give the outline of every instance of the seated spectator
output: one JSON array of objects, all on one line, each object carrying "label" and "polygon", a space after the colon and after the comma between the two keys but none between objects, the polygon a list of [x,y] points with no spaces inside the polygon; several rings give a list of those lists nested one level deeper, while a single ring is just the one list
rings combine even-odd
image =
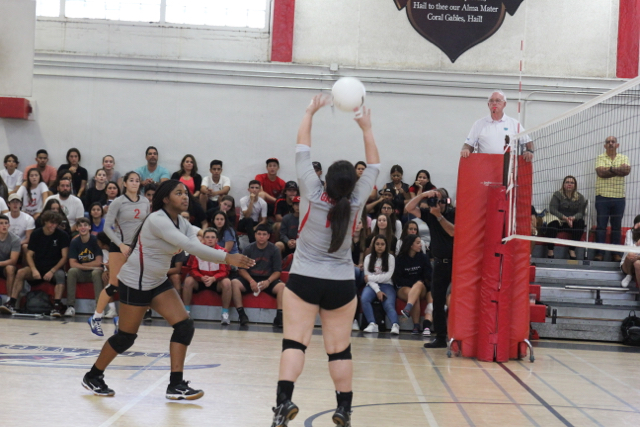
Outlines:
[{"label": "seated spectator", "polygon": [[207,212],[218,209],[221,198],[229,194],[231,186],[231,182],[229,178],[222,175],[223,161],[215,159],[210,162],[210,176],[206,176],[202,181],[200,189],[200,202],[203,208]]},{"label": "seated spectator", "polygon": [[71,194],[75,194],[75,192],[73,188],[72,178],[72,174],[69,170],[65,169],[58,171],[56,179],[53,184],[49,186],[49,191],[54,195],[58,193],[58,188],[60,180],[64,179],[68,179],[71,183]]},{"label": "seated spectator", "polygon": [[277,299],[277,313],[272,324],[276,327],[282,327],[282,296],[285,286],[280,280],[281,268],[281,257],[280,252],[275,245],[269,242],[270,232],[268,224],[258,224],[255,233],[256,241],[243,249],[243,254],[257,262],[251,269],[238,269],[239,277],[232,280],[233,300],[239,316],[241,325],[246,325],[249,321],[243,307],[242,294],[252,292],[257,295],[261,292],[265,292]]},{"label": "seated spectator", "polygon": [[398,316],[395,309],[396,297],[396,292],[391,280],[393,275],[395,264],[395,260],[394,256],[390,254],[386,239],[383,235],[376,235],[373,240],[373,250],[364,260],[365,271],[364,280],[367,285],[363,290],[361,297],[361,306],[368,325],[363,331],[367,333],[376,333],[380,330],[375,322],[375,318],[372,306],[372,302],[377,298],[382,304],[384,311],[392,323],[391,334],[398,335],[400,331],[398,320]]},{"label": "seated spectator", "polygon": [[267,173],[256,175],[255,180],[257,180],[261,186],[259,196],[268,204],[268,211],[264,217],[274,216],[275,201],[281,197],[285,188],[285,181],[278,177],[279,165],[279,160],[275,158],[266,159],[266,165]]},{"label": "seated spectator", "polygon": [[373,249],[373,240],[375,236],[381,235],[385,236],[385,239],[391,243],[387,245],[387,249],[393,254],[395,252],[394,248],[396,247],[397,243],[397,239],[393,233],[389,224],[390,222],[389,218],[385,213],[381,213],[378,217],[372,232],[367,239],[366,245],[365,256],[371,253]]},{"label": "seated spectator", "polygon": [[420,237],[416,235],[407,235],[404,239],[399,253],[396,259],[393,277],[393,282],[397,290],[397,297],[408,303],[402,311],[402,314],[406,317],[412,319],[414,325],[412,334],[420,334],[422,329],[419,322],[420,316],[420,299],[426,299],[429,287],[432,269],[431,265],[427,256],[421,252],[421,247]]},{"label": "seated spectator", "polygon": [[[396,215],[394,208],[392,203],[388,201],[384,201],[379,207],[378,211],[375,215],[377,218],[380,214],[384,214],[388,217],[393,235],[398,239],[400,239],[402,231],[402,224]],[[376,219],[372,219],[370,226],[372,231],[375,227],[376,223]]]},{"label": "seated spectator", "polygon": [[82,197],[86,189],[88,178],[88,173],[86,169],[81,166],[80,167],[81,155],[77,148],[72,148],[67,151],[66,158],[67,164],[59,165],[58,172],[65,170],[69,170],[72,175],[71,179],[72,183],[73,194],[80,198]]},{"label": "seated spectator", "polygon": [[361,270],[363,269],[363,265],[366,249],[367,248],[366,243],[370,233],[370,228],[363,226],[363,221],[362,216],[357,222],[354,231],[352,235],[352,244],[351,248],[352,254],[352,259],[355,267]]},{"label": "seated spectator", "polygon": [[90,208],[95,202],[99,202],[101,206],[105,205],[107,200],[106,190],[107,184],[107,177],[105,169],[97,169],[92,180],[93,185],[85,191],[84,195],[81,199],[86,213],[89,212]]},{"label": "seated spectator", "polygon": [[[568,176],[564,178],[561,189],[555,192],[552,197],[549,206],[549,211],[543,220],[547,223],[546,237],[555,239],[559,231],[566,231],[570,233],[572,240],[579,241],[583,234],[585,226],[584,215],[585,215],[586,203],[584,196],[577,191],[577,180],[572,176]],[[548,251],[547,258],[554,258],[554,244],[550,242],[547,246]],[[569,258],[576,261],[575,246],[569,246]]]},{"label": "seated spectator", "polygon": [[231,254],[239,253],[237,241],[237,234],[232,224],[225,213],[220,211],[215,213],[212,220],[212,226],[218,231],[220,238],[217,243],[227,252]]},{"label": "seated spectator", "polygon": [[367,213],[375,217],[380,210],[381,203],[387,202],[391,204],[395,216],[395,206],[393,203],[393,191],[389,188],[382,188],[378,193],[379,196],[373,201],[368,203],[366,206]]},{"label": "seated spectator", "polygon": [[248,195],[240,199],[240,205],[243,216],[238,225],[238,230],[247,234],[250,243],[255,242],[255,233],[256,227],[260,224],[266,224],[268,207],[266,202],[259,195],[261,192],[260,182],[256,180],[249,181]]},{"label": "seated spectator", "polygon": [[152,203],[152,200],[154,195],[157,190],[157,187],[155,183],[150,183],[152,184],[147,184],[143,189],[144,196],[149,200],[149,203]]},{"label": "seated spectator", "polygon": [[414,198],[417,195],[422,193],[437,188],[430,182],[430,175],[428,171],[424,170],[420,170],[417,174],[414,184],[409,188],[410,198]]},{"label": "seated spectator", "polygon": [[394,209],[397,217],[401,218],[404,212],[404,207],[410,198],[409,185],[402,181],[403,175],[403,168],[399,165],[393,165],[390,172],[391,182],[384,185],[383,189],[390,189],[392,192]]},{"label": "seated spectator", "polygon": [[0,213],[5,214],[6,214],[9,212],[9,208],[4,198],[0,197]]},{"label": "seated spectator", "polygon": [[103,208],[105,215],[107,214],[109,206],[115,199],[121,195],[121,191],[120,188],[116,182],[109,182],[106,187],[105,191],[106,197],[106,201]]},{"label": "seated spectator", "polygon": [[104,215],[104,211],[101,202],[94,202],[89,208],[89,218],[91,226],[91,234],[96,235],[103,231],[105,220]]},{"label": "seated spectator", "polygon": [[232,225],[235,225],[237,220],[236,215],[236,210],[235,201],[233,197],[229,195],[224,195],[219,200],[219,211],[226,213],[229,220]]},{"label": "seated spectator", "polygon": [[28,243],[32,232],[35,228],[35,221],[31,216],[21,211],[22,203],[20,196],[14,193],[9,196],[9,203],[10,211],[7,216],[8,216],[10,224],[10,231],[20,239],[23,258],[24,260],[26,255]]},{"label": "seated spectator", "polygon": [[[406,223],[402,230],[402,233],[397,243],[395,253],[396,257],[399,253],[402,245],[402,242],[407,235],[411,234],[416,235],[420,235],[418,226],[417,222],[412,220]],[[428,248],[424,240],[421,239],[421,253],[427,254]]]},{"label": "seated spectator", "polygon": [[0,214],[0,271],[2,272],[2,276],[6,279],[6,289],[7,295],[11,296],[16,271],[16,267],[21,250],[19,237],[9,231],[10,223],[8,218],[6,215]]},{"label": "seated spectator", "polygon": [[[194,255],[190,255],[187,264],[189,271],[184,283],[183,294],[183,301],[186,309],[190,312],[190,306],[192,298],[192,294],[208,288],[221,294],[222,302],[222,306],[221,325],[230,325],[229,310],[232,297],[232,291],[231,282],[228,276],[230,269],[228,265],[222,264],[218,264],[202,260]],[[209,228],[203,231],[203,243],[207,246],[222,250],[223,248],[217,244],[219,232],[213,228]]]},{"label": "seated spectator", "polygon": [[78,218],[84,217],[84,206],[79,198],[71,194],[71,181],[63,177],[58,184],[58,194],[50,196],[47,200],[58,200],[62,207],[62,209],[68,220],[72,233],[76,231],[75,223]]},{"label": "seated spectator", "polygon": [[202,183],[202,178],[198,171],[197,163],[195,158],[192,154],[187,154],[182,158],[179,171],[172,173],[171,179],[178,180],[184,184],[195,199],[199,199]]},{"label": "seated spectator", "polygon": [[286,215],[282,218],[280,233],[280,241],[276,242],[276,246],[281,250],[283,258],[294,252],[296,248],[296,240],[298,236],[300,203],[300,196],[294,196],[291,201],[292,201],[293,212]]},{"label": "seated spectator", "polygon": [[[60,214],[60,220],[58,228],[66,233],[70,238],[72,234],[70,225],[68,219],[64,213],[61,205],[59,201],[60,200],[52,199],[47,201],[40,216],[46,212],[51,211],[56,212]],[[36,229],[44,226],[44,222],[39,216],[36,220]]]},{"label": "seated spectator", "polygon": [[82,283],[91,281],[93,283],[94,295],[96,303],[103,287],[102,275],[103,273],[103,259],[102,250],[99,245],[96,236],[92,235],[90,221],[85,217],[77,219],[77,227],[79,235],[70,242],[68,255],[70,268],[67,273],[67,308],[64,314],[66,318],[75,316],[76,283]]},{"label": "seated spectator", "polygon": [[[110,155],[105,155],[102,160],[102,168],[105,172],[107,177],[107,182],[115,182],[122,191],[122,178],[121,173],[115,170],[115,161],[114,157]],[[89,188],[94,186],[94,178],[92,178],[89,184]]]},{"label": "seated spectator", "polygon": [[53,212],[45,212],[41,216],[44,226],[34,231],[30,239],[26,259],[26,266],[18,270],[11,289],[10,298],[0,309],[3,313],[14,314],[16,311],[15,307],[25,279],[33,286],[46,282],[55,285],[54,292],[54,306],[50,314],[53,317],[61,317],[65,311],[61,301],[65,286],[65,274],[63,268],[67,260],[69,241],[69,236],[57,228],[62,218],[59,213]]},{"label": "seated spectator", "polygon": [[5,169],[0,172],[0,177],[5,183],[9,192],[12,193],[18,190],[23,181],[23,172],[17,169],[19,164],[18,157],[13,154],[9,154],[4,157],[4,163]]},{"label": "seated spectator", "polygon": [[280,228],[283,217],[286,215],[294,212],[292,198],[299,196],[299,191],[297,183],[294,181],[288,181],[285,185],[284,195],[276,200],[274,211],[274,222],[272,225],[272,231],[273,237],[276,241],[276,242],[280,240]]},{"label": "seated spectator", "polygon": [[[363,161],[359,161],[355,163],[355,168],[357,177],[360,178],[362,175],[367,166],[365,162]],[[371,193],[368,198],[367,204],[369,204],[376,201],[379,197],[378,190],[377,186],[374,185],[374,186]],[[367,205],[367,212],[369,212],[369,209]]]},{"label": "seated spectator", "polygon": [[[621,286],[627,288],[632,280],[635,280],[636,284],[638,284],[638,279],[640,276],[640,253],[629,252],[625,252],[622,257],[620,264],[621,270],[626,274],[625,278],[621,281]],[[640,246],[640,215],[637,215],[634,219],[634,226],[626,232],[625,241],[625,246]]]},{"label": "seated spectator", "polygon": [[170,174],[168,170],[158,164],[158,150],[152,146],[146,148],[145,154],[147,163],[144,165],[134,170],[141,178],[141,188],[148,184],[153,183],[158,184],[169,179],[170,178]]},{"label": "seated spectator", "polygon": [[42,178],[40,171],[35,168],[33,168],[26,172],[28,177],[24,184],[18,188],[16,194],[20,196],[22,200],[22,210],[36,219],[41,214],[45,201],[51,194]]},{"label": "seated spectator", "polygon": [[25,169],[25,173],[23,177],[23,181],[27,181],[27,175],[30,169],[36,169],[39,171],[43,181],[47,187],[53,184],[56,179],[57,175],[57,170],[52,166],[48,165],[48,154],[46,150],[41,149],[36,152],[36,164],[30,165]]},{"label": "seated spectator", "polygon": [[206,215],[199,202],[189,193],[189,206],[187,211],[181,213],[181,215],[187,219],[191,224],[199,228],[203,229],[208,227]]}]

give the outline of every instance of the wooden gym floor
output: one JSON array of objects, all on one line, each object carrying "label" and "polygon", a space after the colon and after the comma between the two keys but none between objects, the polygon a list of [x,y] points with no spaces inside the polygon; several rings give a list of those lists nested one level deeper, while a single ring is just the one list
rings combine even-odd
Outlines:
[{"label": "wooden gym floor", "polygon": [[[252,325],[242,331],[236,323],[224,328],[217,323],[196,322],[198,328],[187,357],[186,379],[206,393],[202,400],[173,402],[163,397],[169,377],[167,351],[171,330],[164,321],[154,319],[151,325],[141,327],[131,355],[118,357],[106,373],[107,384],[117,392],[114,398],[95,397],[80,385],[82,377],[92,364],[105,339],[91,335],[84,315],[70,320],[14,319],[4,315],[0,320],[0,404],[3,426],[101,426],[186,426],[265,427],[271,424],[282,335],[269,326]],[[541,341],[535,344],[535,364],[526,360],[497,364],[456,357],[447,359],[445,350],[425,350],[422,338],[405,333],[394,339],[383,333],[369,336],[354,332],[352,342],[354,358],[354,427],[429,426],[640,426],[640,349],[607,344],[577,342]],[[305,370],[296,385],[293,399],[301,411],[289,426],[313,427],[333,425],[330,418],[335,406],[334,390],[327,371],[327,357],[322,348],[321,330],[317,329],[307,353]],[[105,336],[113,332],[113,324],[105,323]]]}]

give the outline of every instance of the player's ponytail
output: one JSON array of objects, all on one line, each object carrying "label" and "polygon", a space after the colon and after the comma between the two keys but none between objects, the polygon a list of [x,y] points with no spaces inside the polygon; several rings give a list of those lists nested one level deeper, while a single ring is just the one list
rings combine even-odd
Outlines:
[{"label": "player's ponytail", "polygon": [[334,163],[329,167],[326,176],[326,190],[327,194],[336,204],[329,210],[328,218],[331,224],[332,233],[330,246],[328,252],[331,253],[336,252],[343,244],[349,228],[351,209],[350,197],[357,181],[357,177],[354,166],[350,162],[342,160]]}]

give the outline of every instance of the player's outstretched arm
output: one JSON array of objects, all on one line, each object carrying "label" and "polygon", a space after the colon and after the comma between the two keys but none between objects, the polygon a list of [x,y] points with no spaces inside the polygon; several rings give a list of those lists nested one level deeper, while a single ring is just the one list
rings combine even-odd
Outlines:
[{"label": "player's outstretched arm", "polygon": [[371,110],[364,106],[362,106],[361,115],[360,115],[354,119],[359,125],[363,132],[365,151],[366,164],[380,164],[380,159],[379,154],[372,131],[371,118]]},{"label": "player's outstretched arm", "polygon": [[325,94],[318,94],[312,98],[311,102],[306,109],[305,114],[300,125],[297,138],[297,144],[305,145],[311,147],[311,131],[313,115],[322,107],[330,103],[330,97]]}]

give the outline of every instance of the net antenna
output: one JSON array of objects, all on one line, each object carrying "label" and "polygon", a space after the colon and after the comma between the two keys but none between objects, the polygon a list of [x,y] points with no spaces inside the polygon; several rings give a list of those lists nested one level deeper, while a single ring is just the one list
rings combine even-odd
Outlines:
[{"label": "net antenna", "polygon": [[[505,242],[514,239],[575,246],[590,249],[618,252],[640,252],[640,246],[621,246],[622,241],[612,244],[589,242],[591,227],[587,227],[586,241],[570,241],[565,239],[549,238],[528,235],[522,231],[532,228],[519,224],[515,209],[519,196],[518,187],[520,182],[532,182],[532,204],[538,212],[544,212],[546,220],[550,209],[549,203],[554,193],[562,189],[564,177],[571,176],[576,178],[578,192],[588,201],[584,219],[587,224],[596,223],[595,203],[596,199],[596,159],[605,152],[605,138],[615,136],[619,144],[616,155],[626,156],[631,172],[616,182],[601,178],[597,188],[600,194],[604,187],[621,195],[627,203],[622,221],[622,227],[632,227],[634,217],[640,213],[640,76],[619,86],[542,124],[512,136],[509,145],[508,183],[509,201],[511,207]],[[529,136],[536,148],[533,166],[533,176],[525,177],[518,169],[516,156],[521,145],[517,142]]]}]

